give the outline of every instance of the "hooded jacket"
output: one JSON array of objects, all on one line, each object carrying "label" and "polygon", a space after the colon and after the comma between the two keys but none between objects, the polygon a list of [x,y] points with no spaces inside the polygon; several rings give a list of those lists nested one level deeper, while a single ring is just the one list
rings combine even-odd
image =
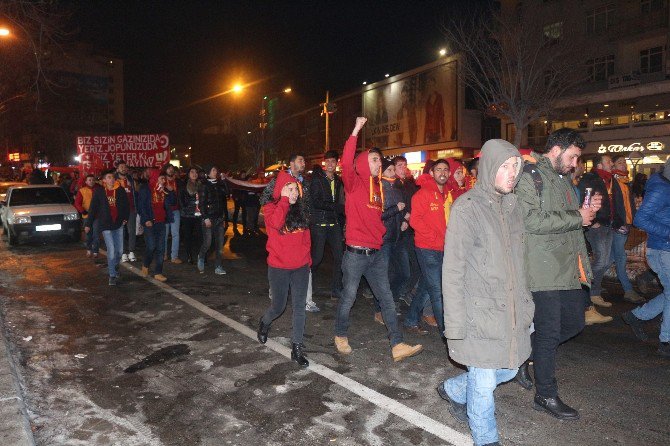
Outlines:
[{"label": "hooded jacket", "polygon": [[422,174],[417,180],[417,184],[420,188],[415,194],[412,199],[412,211],[410,217],[410,225],[415,231],[414,238],[415,246],[419,248],[439,251],[443,251],[445,235],[452,200],[445,184],[444,188],[444,192],[440,192],[437,184],[431,174]]},{"label": "hooded jacket", "polygon": [[214,181],[208,178],[203,181],[203,189],[202,198],[199,200],[203,221],[207,219],[213,220],[222,219],[225,214],[225,208],[227,205],[227,201],[228,189],[225,181],[218,180]]},{"label": "hooded jacket", "polygon": [[129,204],[131,211],[135,211],[136,207],[135,203],[137,202],[137,193],[135,181],[129,172],[124,179],[118,172],[114,175],[121,188],[125,189],[128,198]]},{"label": "hooded jacket", "polygon": [[660,173],[652,175],[646,184],[645,195],[642,203],[636,214],[634,221],[635,226],[647,232],[648,237],[647,244],[648,248],[657,250],[670,251],[670,158],[665,164],[663,171]]},{"label": "hooded jacket", "polygon": [[[204,185],[202,181],[198,179],[195,182],[195,193],[191,194],[188,189],[190,179],[187,178],[186,182],[183,183],[179,189],[178,198],[179,196],[179,202],[180,214],[182,218],[199,218],[203,215],[201,209],[203,197]],[[200,214],[196,217],[196,212]]]},{"label": "hooded jacket", "polygon": [[94,190],[101,187],[98,183],[94,183],[93,187],[90,187],[85,184],[78,189],[75,199],[74,204],[75,208],[81,213],[83,218],[87,218],[88,214],[88,210],[90,206],[92,199]]},{"label": "hooded jacket", "polygon": [[364,151],[355,157],[357,137],[352,135],[348,139],[344,147],[342,159],[342,175],[346,196],[345,204],[346,226],[345,240],[347,245],[367,248],[380,249],[386,229],[381,219],[381,215],[383,208],[383,198],[379,178],[372,178],[370,172],[368,158],[369,151]]},{"label": "hooded jacket", "polygon": [[531,291],[571,290],[581,289],[583,285],[589,286],[592,275],[582,227],[582,217],[579,211],[580,203],[571,181],[570,175],[558,175],[548,157],[533,152],[532,156],[538,161],[532,168],[543,184],[539,194],[531,172],[523,172],[515,190],[521,206],[526,232],[526,264],[528,276],[528,284]]},{"label": "hooded jacket", "polygon": [[446,160],[448,163],[450,171],[450,174],[448,179],[446,185],[451,194],[451,196],[454,201],[468,190],[470,190],[474,184],[469,177],[469,175],[465,175],[464,179],[464,183],[462,188],[454,178],[454,174],[457,170],[462,169],[465,173],[465,169],[462,163],[453,158],[447,158]]},{"label": "hooded jacket", "polygon": [[598,174],[595,170],[583,175],[577,186],[580,192],[579,196],[583,199],[587,187],[592,189],[592,194],[599,193],[603,196],[602,205],[596,214],[594,223],[598,223],[604,226],[610,226],[615,229],[617,229],[625,224],[625,215],[621,216],[616,213],[614,207],[616,201],[619,201],[622,194],[619,183],[613,176],[611,176],[609,189],[604,180]]},{"label": "hooded jacket", "polygon": [[94,220],[99,220],[99,231],[115,230],[121,227],[124,221],[128,220],[130,211],[127,196],[125,190],[115,183],[113,188],[114,194],[115,204],[117,208],[117,215],[116,219],[112,219],[112,215],[110,209],[105,187],[95,188],[88,211],[88,216],[85,225],[91,228]]},{"label": "hooded jacket", "polygon": [[[310,232],[308,228],[308,222],[306,222],[306,228],[293,231],[286,231],[287,216],[291,206],[287,197],[281,197],[281,190],[288,183],[297,181],[285,171],[280,171],[277,177],[272,194],[273,200],[265,204],[264,209],[265,222],[268,238],[266,246],[268,253],[268,265],[275,268],[288,269],[296,269],[311,264],[311,245]],[[301,200],[305,200],[304,196],[299,198],[299,204]]]},{"label": "hooded jacket", "polygon": [[490,369],[519,367],[531,354],[530,329],[534,314],[534,304],[526,283],[524,255],[524,231],[523,220],[517,197],[511,193],[503,195],[495,192],[495,178],[499,167],[510,157],[517,157],[519,173],[522,165],[521,155],[513,145],[503,140],[490,140],[484,144],[481,153],[478,180],[474,187],[455,202],[452,208],[446,238],[442,270],[442,285],[444,305],[445,336],[448,340],[449,355],[454,360],[464,365]]}]

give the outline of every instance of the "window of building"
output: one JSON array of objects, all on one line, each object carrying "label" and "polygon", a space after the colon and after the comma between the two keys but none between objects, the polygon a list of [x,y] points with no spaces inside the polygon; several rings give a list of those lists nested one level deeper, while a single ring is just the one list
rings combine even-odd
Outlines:
[{"label": "window of building", "polygon": [[609,4],[592,10],[587,13],[587,18],[586,22],[587,26],[587,35],[598,35],[602,34],[614,25],[615,9],[614,4]]},{"label": "window of building", "polygon": [[645,14],[649,13],[663,9],[667,7],[667,0],[640,0],[641,13]]},{"label": "window of building", "polygon": [[614,74],[615,57],[614,54],[593,59],[587,60],[587,74],[590,81],[594,82],[607,80],[610,75]]},{"label": "window of building", "polygon": [[544,39],[545,43],[551,45],[559,42],[562,36],[563,28],[563,22],[558,22],[546,25],[543,28]]},{"label": "window of building", "polygon": [[652,48],[640,51],[640,71],[643,73],[653,73],[662,71],[663,61],[663,50],[661,46]]}]

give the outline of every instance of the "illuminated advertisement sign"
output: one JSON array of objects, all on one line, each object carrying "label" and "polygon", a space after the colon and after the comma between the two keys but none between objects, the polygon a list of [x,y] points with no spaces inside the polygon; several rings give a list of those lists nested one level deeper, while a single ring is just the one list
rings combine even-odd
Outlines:
[{"label": "illuminated advertisement sign", "polygon": [[632,152],[659,151],[665,150],[665,144],[661,142],[656,141],[652,141],[645,144],[638,142],[634,142],[628,145],[618,144],[613,144],[607,145],[601,144],[598,149],[598,153],[609,153]]}]

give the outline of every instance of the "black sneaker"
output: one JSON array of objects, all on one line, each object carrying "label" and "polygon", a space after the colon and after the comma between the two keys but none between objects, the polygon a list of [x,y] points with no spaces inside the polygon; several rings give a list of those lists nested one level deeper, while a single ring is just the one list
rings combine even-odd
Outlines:
[{"label": "black sneaker", "polygon": [[622,314],[621,316],[624,322],[631,327],[632,331],[639,340],[644,341],[648,340],[648,337],[644,329],[643,325],[643,321],[635,316],[631,310]]},{"label": "black sneaker", "polygon": [[457,403],[450,399],[445,389],[443,383],[439,384],[437,387],[437,391],[439,395],[443,400],[447,401],[450,405],[448,409],[451,415],[459,422],[463,424],[468,424],[467,409],[466,404]]},{"label": "black sneaker", "polygon": [[660,342],[659,347],[657,351],[659,355],[666,357],[670,357],[670,342]]},{"label": "black sneaker", "polygon": [[109,286],[115,286],[117,285],[117,281],[116,277],[111,277],[110,275],[109,279],[109,283],[108,281]]}]

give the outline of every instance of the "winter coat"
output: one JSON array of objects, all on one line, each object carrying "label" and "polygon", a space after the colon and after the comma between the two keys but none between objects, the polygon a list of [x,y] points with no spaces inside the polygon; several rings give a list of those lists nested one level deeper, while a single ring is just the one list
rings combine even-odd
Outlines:
[{"label": "winter coat", "polygon": [[[569,290],[580,289],[583,284],[589,286],[592,278],[591,268],[582,227],[582,217],[579,211],[580,204],[569,175],[558,175],[548,158],[540,154],[533,153],[532,155],[538,162],[526,171],[522,172],[521,177],[515,189],[521,207],[526,233],[525,254],[528,277],[528,285],[531,291]],[[533,170],[541,182],[541,194],[531,172]]]},{"label": "winter coat", "polygon": [[403,191],[395,185],[398,180],[392,179],[387,179],[382,177],[382,186],[384,194],[384,210],[382,214],[382,220],[386,229],[383,239],[384,244],[388,242],[393,243],[399,241],[401,234],[401,224],[405,220],[406,208],[400,211],[397,205],[404,200]]},{"label": "winter coat", "polygon": [[85,225],[91,228],[94,220],[99,220],[99,231],[115,230],[122,227],[123,223],[128,220],[130,211],[127,196],[125,190],[116,183],[114,186],[115,194],[115,199],[117,210],[117,216],[116,220],[112,220],[108,199],[107,199],[105,187],[95,188],[88,211],[88,216]]},{"label": "winter coat", "polygon": [[181,217],[188,218],[195,218],[196,209],[198,209],[201,215],[198,218],[202,215],[201,206],[204,193],[204,185],[200,180],[196,180],[196,193],[192,195],[188,192],[187,184],[188,180],[183,184],[179,186],[178,192],[180,213]]},{"label": "winter coat", "polygon": [[380,249],[386,229],[381,219],[381,214],[383,210],[383,200],[378,178],[371,177],[368,158],[369,151],[364,151],[355,157],[357,137],[352,135],[345,144],[341,163],[342,167],[342,180],[344,185],[346,196],[345,208],[346,222],[345,240],[347,245],[376,249]]},{"label": "winter coat", "polygon": [[132,197],[132,203],[129,202],[131,209],[135,209],[138,198],[137,193],[137,186],[134,179],[129,172],[126,176],[125,181],[123,184],[120,176],[118,171],[114,176],[121,187],[127,185],[126,193]]},{"label": "winter coat", "polygon": [[342,181],[336,173],[334,176],[334,188],[335,192],[334,197],[331,188],[331,182],[322,169],[319,168],[314,170],[309,185],[310,194],[309,196],[311,212],[311,221],[313,225],[332,224],[338,224],[341,215],[344,214],[344,203],[339,200],[343,186]]},{"label": "winter coat", "polygon": [[203,220],[209,219],[214,220],[223,218],[224,214],[224,209],[227,205],[227,201],[228,189],[224,181],[219,181],[213,182],[207,179],[203,183],[203,195],[201,200],[201,210]]},{"label": "winter coat", "polygon": [[449,355],[454,360],[464,365],[490,369],[519,367],[531,354],[530,329],[534,314],[534,304],[526,283],[524,255],[524,226],[518,199],[513,193],[502,195],[495,191],[495,179],[498,168],[510,157],[517,157],[520,171],[522,162],[519,152],[514,146],[504,140],[492,140],[483,145],[480,161],[478,181],[474,187],[459,198],[452,207],[446,237],[442,270],[442,285],[444,306],[445,336],[448,340]]},{"label": "winter coat", "polygon": [[[636,214],[634,221],[635,226],[647,232],[648,237],[647,242],[647,247],[651,249],[670,251],[670,180],[661,173],[652,175],[646,184],[645,195],[642,203]],[[670,177],[670,159],[666,164],[664,170]]]}]

